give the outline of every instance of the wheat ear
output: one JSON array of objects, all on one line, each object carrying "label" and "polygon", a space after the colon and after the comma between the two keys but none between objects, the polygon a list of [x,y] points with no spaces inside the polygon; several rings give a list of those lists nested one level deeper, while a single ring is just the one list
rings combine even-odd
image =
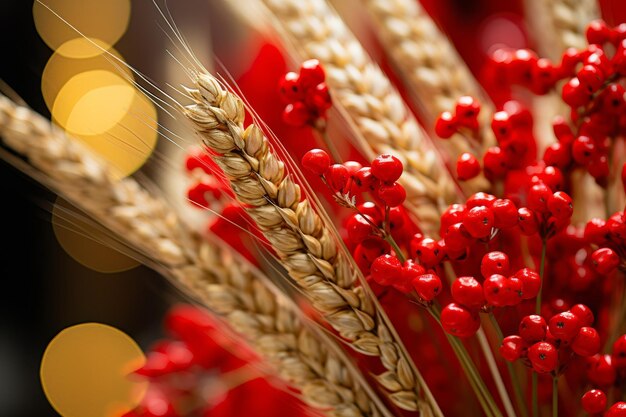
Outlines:
[{"label": "wheat ear", "polygon": [[307,198],[302,196],[300,188],[286,172],[284,164],[270,148],[269,143],[260,128],[253,124],[244,129],[245,110],[242,101],[224,88],[213,76],[207,73],[198,73],[195,78],[193,87],[186,90],[195,102],[185,107],[185,114],[193,123],[201,139],[210,150],[218,154],[213,157],[225,173],[237,197],[277,252],[282,264],[322,316],[357,351],[370,356],[378,357],[387,371],[376,377],[395,405],[407,410],[441,414],[432,396],[390,323],[371,293],[361,286],[357,286],[359,274],[347,255],[337,247],[336,235],[323,221],[315,211]]},{"label": "wheat ear", "polygon": [[373,61],[339,16],[325,0],[262,0],[287,46],[291,45],[294,52],[302,59],[315,58],[322,62],[327,73],[327,81],[335,103],[344,110],[348,120],[353,124],[362,149],[370,159],[381,153],[395,154],[405,164],[405,174],[401,180],[407,191],[407,200],[418,215],[421,227],[430,233],[437,233],[440,211],[457,198],[457,191],[453,180],[432,142],[421,128],[398,92],[381,70]]},{"label": "wheat ear", "polygon": [[132,178],[117,180],[108,167],[92,156],[89,151],[30,109],[19,106],[0,94],[0,131],[4,144],[26,158],[29,164],[45,176],[43,180],[74,204],[115,233],[133,249],[144,255],[185,292],[223,318],[269,361],[284,380],[300,390],[305,401],[320,410],[329,410],[327,415],[349,417],[390,415],[346,357],[338,349],[335,342],[305,322],[292,302],[279,293],[260,273],[224,245],[210,242],[187,229],[163,201],[152,196]]},{"label": "wheat ear", "polygon": [[[407,90],[425,122],[433,127],[437,117],[444,111],[453,111],[458,98],[469,95],[478,99],[483,103],[479,119],[482,128],[476,138],[456,134],[449,140],[436,141],[451,157],[449,162],[454,163],[459,155],[465,152],[470,152],[482,156],[490,146],[495,146],[495,138],[489,128],[490,117],[493,113],[493,106],[447,37],[439,29],[416,0],[363,0],[376,28],[375,32],[383,45],[385,53],[390,57]],[[459,183],[463,190],[468,193],[486,190],[489,185],[483,176],[473,180]]]}]

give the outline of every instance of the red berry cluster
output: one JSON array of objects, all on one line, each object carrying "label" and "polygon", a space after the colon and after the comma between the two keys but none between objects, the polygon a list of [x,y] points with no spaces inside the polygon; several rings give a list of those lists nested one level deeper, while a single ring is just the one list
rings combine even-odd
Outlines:
[{"label": "red berry cluster", "polygon": [[594,320],[593,314],[589,308],[582,304],[577,304],[569,310],[553,315],[548,322],[542,316],[536,315],[526,316],[521,320],[517,335],[508,336],[504,338],[500,348],[500,353],[505,360],[514,361],[521,358],[527,366],[540,373],[554,372],[558,374],[567,364],[574,354],[584,357],[591,357],[597,354],[600,349],[600,337],[597,331],[591,326]]},{"label": "red berry cluster", "polygon": [[307,125],[315,126],[317,121],[324,118],[328,109],[332,106],[331,98],[325,80],[325,72],[319,61],[315,59],[311,59],[302,63],[298,74],[294,72],[288,72],[280,81],[279,86],[279,90],[284,101],[287,105],[284,110],[283,115],[283,120],[291,126],[300,127]]},{"label": "red berry cluster", "polygon": [[457,100],[454,112],[446,111],[441,114],[436,120],[435,127],[435,133],[443,139],[447,139],[464,128],[473,131],[478,130],[479,126],[478,118],[481,108],[479,101],[475,98],[470,96],[463,96]]},{"label": "red berry cluster", "polygon": [[586,224],[584,232],[585,239],[591,244],[600,247],[592,253],[591,259],[593,268],[599,273],[607,275],[615,271],[619,267],[622,271],[626,270],[626,216],[624,211],[618,211],[606,220],[595,218],[591,220]]},{"label": "red berry cluster", "polygon": [[340,164],[331,164],[330,158],[324,150],[314,149],[307,152],[302,159],[302,166],[312,173],[322,177],[334,193],[345,194],[352,196],[364,193],[368,193],[378,202],[386,207],[400,207],[406,198],[406,192],[403,186],[397,182],[403,171],[403,166],[400,160],[393,156],[386,154],[376,157],[369,167],[363,167],[359,162],[351,161]]},{"label": "red berry cluster", "polygon": [[539,181],[531,186],[527,195],[527,207],[523,207],[518,210],[519,221],[518,223],[522,234],[529,236],[539,233],[540,236],[545,239],[553,236],[558,232],[564,230],[566,226],[570,223],[573,212],[573,206],[571,198],[568,194],[562,191],[558,191],[553,193],[549,186]]},{"label": "red berry cluster", "polygon": [[[518,211],[514,203],[508,199],[499,199],[490,194],[480,192],[469,197],[465,204],[453,204],[441,215],[440,234],[443,238],[440,244],[444,250],[441,259],[436,258],[440,263],[444,254],[450,259],[461,259],[467,257],[474,245],[488,243],[498,230],[514,228],[518,222]],[[431,264],[433,258],[429,249],[431,245],[429,241],[424,239],[415,239],[411,246],[412,252],[424,263]]]},{"label": "red berry cluster", "polygon": [[483,311],[489,311],[494,307],[518,306],[523,300],[536,298],[541,286],[541,280],[538,273],[528,268],[524,268],[511,275],[508,255],[498,251],[488,252],[483,258],[480,268],[484,279],[483,283],[471,276],[458,277],[451,286],[451,292],[454,302],[444,307],[441,316],[442,327],[450,334],[461,337],[473,336],[479,327],[478,312]]},{"label": "red berry cluster", "polygon": [[407,260],[403,265],[396,256],[388,255],[384,255],[375,259],[371,267],[371,278],[380,285],[385,286],[392,286],[399,291],[405,294],[410,294],[413,290],[422,302],[426,304],[432,301],[442,291],[442,282],[438,275],[431,270],[427,270],[422,266],[411,260]]}]

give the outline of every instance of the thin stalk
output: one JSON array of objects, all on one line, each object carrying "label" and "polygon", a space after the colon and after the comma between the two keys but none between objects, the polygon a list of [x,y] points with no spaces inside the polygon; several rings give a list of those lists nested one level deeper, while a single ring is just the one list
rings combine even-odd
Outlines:
[{"label": "thin stalk", "polygon": [[395,252],[397,257],[400,261],[402,263],[406,262],[406,258],[400,248],[391,235],[386,233],[384,239],[391,245]]},{"label": "thin stalk", "polygon": [[491,374],[496,385],[497,390],[502,402],[507,415],[510,417],[517,417],[509,395],[505,386],[501,375],[498,369],[495,358],[483,329],[479,329],[477,333],[478,340],[482,350]]},{"label": "thin stalk", "polygon": [[543,288],[545,262],[547,245],[545,237],[542,241],[542,249],[541,254],[540,269],[539,273],[540,277],[540,284],[541,284],[539,292],[536,299],[536,303],[535,314],[539,315],[541,311],[542,294]]},{"label": "thin stalk", "polygon": [[[518,409],[523,417],[528,417],[528,411],[526,403],[524,397],[521,385],[519,380],[518,375],[513,366],[511,362],[505,361],[514,392],[515,399]],[[504,337],[501,329],[493,313],[489,313],[489,318],[493,326],[499,341],[502,341]]]},{"label": "thin stalk", "polygon": [[[496,403],[481,377],[478,371],[474,365],[466,349],[459,339],[453,336],[446,334],[449,341],[473,389],[487,416],[494,417],[503,417]],[[433,305],[427,309],[435,319],[441,326],[439,306]]]},{"label": "thin stalk", "polygon": [[326,124],[314,127],[314,131],[318,132],[319,135],[331,154],[332,157],[335,163],[342,163],[342,159],[341,155],[337,149],[327,133]]},{"label": "thin stalk", "polygon": [[532,374],[531,379],[532,401],[532,416],[535,417],[539,417],[538,393],[538,375],[535,371],[531,370]]},{"label": "thin stalk", "polygon": [[553,376],[553,380],[552,407],[552,417],[558,417],[558,377],[559,376],[555,375]]}]

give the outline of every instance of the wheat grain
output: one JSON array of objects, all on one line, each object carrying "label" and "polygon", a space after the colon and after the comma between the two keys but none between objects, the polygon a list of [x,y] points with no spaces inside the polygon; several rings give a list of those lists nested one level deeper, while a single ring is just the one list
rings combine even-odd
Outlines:
[{"label": "wheat grain", "polygon": [[242,101],[235,95],[224,89],[214,77],[207,73],[198,73],[195,78],[193,87],[186,90],[195,103],[186,106],[184,112],[193,123],[201,139],[210,150],[219,153],[214,158],[226,175],[237,197],[277,252],[282,264],[328,323],[346,339],[355,350],[367,355],[379,357],[387,371],[376,377],[395,404],[406,410],[420,410],[427,413],[439,412],[430,393],[383,312],[369,291],[357,285],[358,272],[345,253],[338,249],[335,232],[327,227],[307,199],[302,197],[300,188],[287,173],[283,162],[271,150],[267,139],[259,128],[253,124],[244,129],[243,124],[245,113]]},{"label": "wheat grain", "polygon": [[361,139],[360,146],[370,159],[381,153],[393,153],[405,164],[405,174],[401,180],[407,191],[407,198],[420,220],[420,226],[428,232],[436,234],[440,211],[457,198],[457,192],[453,179],[431,141],[420,127],[398,92],[381,70],[371,59],[341,19],[325,0],[300,1],[296,0],[263,0],[275,25],[287,44],[292,46],[301,59],[315,58],[322,62],[327,72],[327,79],[334,101],[347,115]]},{"label": "wheat grain", "polygon": [[301,391],[305,401],[322,410],[329,410],[328,415],[349,417],[390,415],[362,379],[346,357],[337,350],[335,342],[305,323],[293,303],[275,290],[270,283],[248,264],[223,245],[212,243],[188,230],[162,200],[153,197],[132,178],[117,180],[109,167],[91,155],[84,147],[29,109],[16,104],[0,95],[0,134],[6,145],[26,158],[31,165],[53,181],[48,181],[56,191],[115,233],[133,248],[146,256],[188,294],[222,317],[268,360],[285,380]]},{"label": "wheat grain", "polygon": [[[477,139],[457,134],[449,140],[436,142],[450,156],[449,162],[454,163],[459,155],[465,152],[469,152],[483,156],[489,146],[495,146],[495,139],[489,128],[490,117],[493,113],[493,107],[450,41],[437,27],[430,17],[415,0],[363,0],[376,27],[375,32],[380,39],[386,53],[391,59],[406,88],[424,120],[429,126],[433,126],[437,117],[444,111],[453,111],[458,97],[470,95],[480,100],[482,107],[479,119],[482,128]],[[485,191],[489,185],[483,176],[470,181],[464,181],[459,184],[466,193]]]}]

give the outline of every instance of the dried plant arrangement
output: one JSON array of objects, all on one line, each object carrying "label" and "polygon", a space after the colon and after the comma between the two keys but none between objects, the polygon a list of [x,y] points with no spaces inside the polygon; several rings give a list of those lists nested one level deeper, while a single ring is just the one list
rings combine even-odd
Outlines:
[{"label": "dried plant arrangement", "polygon": [[[586,0],[580,2],[536,0],[490,5],[510,11],[480,21],[484,3],[471,10],[457,2],[357,0],[347,3],[324,0],[255,0],[248,2],[210,2],[217,69],[201,61],[177,16],[166,3],[151,3],[169,47],[162,58],[171,64],[177,80],[159,81],[127,63],[104,32],[71,23],[62,6],[36,0],[35,21],[46,13],[76,38],[57,46],[40,21],[37,28],[54,51],[41,86],[52,121],[0,94],[0,157],[60,195],[108,232],[106,241],[156,271],[197,305],[174,307],[164,320],[168,337],[144,349],[139,362],[114,370],[120,384],[131,383],[124,406],[110,398],[103,412],[92,405],[95,415],[134,417],[232,416],[358,416],[626,417],[626,26],[611,15],[620,7]],[[46,377],[52,342],[42,358],[41,377],[45,395],[61,415],[78,415],[51,379]],[[58,89],[45,83],[60,68],[81,68]],[[161,147],[154,152],[158,137],[186,157]],[[133,174],[154,151],[146,172]],[[172,209],[172,201],[187,199],[184,210]],[[173,170],[183,181],[163,181]],[[92,113],[98,96],[104,107]]]}]

